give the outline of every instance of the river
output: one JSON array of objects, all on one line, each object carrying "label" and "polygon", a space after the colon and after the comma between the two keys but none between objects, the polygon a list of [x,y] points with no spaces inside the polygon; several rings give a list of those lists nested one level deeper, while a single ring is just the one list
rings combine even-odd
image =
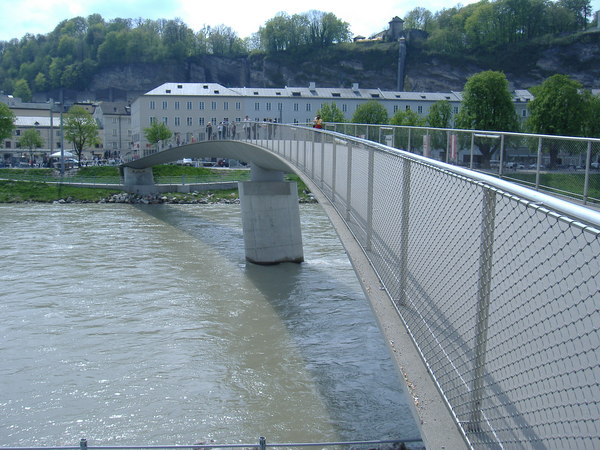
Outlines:
[{"label": "river", "polygon": [[189,444],[213,440],[219,443],[254,443],[263,435],[271,442],[318,442],[322,441],[419,438],[418,431],[407,404],[407,396],[358,281],[330,223],[318,205],[300,206],[306,263],[263,267],[245,263],[240,208],[236,205],[63,205],[0,205],[0,361],[0,446],[76,445],[84,437],[93,445]]}]

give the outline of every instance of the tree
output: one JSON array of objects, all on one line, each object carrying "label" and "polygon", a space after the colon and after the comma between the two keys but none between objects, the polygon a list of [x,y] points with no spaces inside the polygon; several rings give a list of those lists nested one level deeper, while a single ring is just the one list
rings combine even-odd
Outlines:
[{"label": "tree", "polygon": [[408,13],[404,20],[404,29],[417,29],[421,30],[428,31],[433,17],[433,15],[430,11],[423,7],[416,7]]},{"label": "tree", "polygon": [[159,142],[168,139],[172,136],[172,132],[165,123],[161,122],[159,123],[155,118],[152,122],[150,127],[144,129],[144,135],[150,144],[155,145]]},{"label": "tree", "polygon": [[30,129],[25,130],[19,140],[20,147],[29,149],[30,155],[30,159],[32,165],[33,163],[33,155],[34,149],[42,147],[44,143],[39,133],[36,129],[28,128]]},{"label": "tree", "polygon": [[71,107],[65,117],[63,126],[64,130],[64,135],[67,140],[73,144],[78,160],[78,166],[81,167],[82,153],[86,146],[95,145],[98,141],[98,125],[89,112],[82,107],[76,105]]},{"label": "tree", "polygon": [[0,140],[8,138],[11,136],[14,129],[15,115],[6,104],[0,102]]},{"label": "tree", "polygon": [[584,93],[586,108],[585,118],[583,126],[583,135],[586,137],[600,137],[600,122],[598,119],[600,116],[600,95],[593,96],[590,91],[586,90]]},{"label": "tree", "polygon": [[352,123],[367,124],[388,124],[388,115],[387,111],[383,105],[375,100],[371,100],[358,106],[355,111],[352,118]]},{"label": "tree", "polygon": [[[548,78],[540,85],[530,88],[534,98],[528,105],[529,112],[528,127],[534,133],[553,135],[578,136],[584,131],[585,116],[587,107],[584,95],[580,92],[581,84],[565,75],[556,74]],[[546,149],[550,156],[550,167],[555,167],[558,163],[558,155],[560,151],[559,141],[553,141]]]},{"label": "tree", "polygon": [[398,110],[390,120],[390,124],[400,126],[423,126],[426,124],[426,120],[413,111],[409,110],[401,111],[403,110]]},{"label": "tree", "polygon": [[[461,103],[461,109],[457,117],[457,127],[465,129],[472,129],[490,131],[518,131],[518,121],[515,111],[512,96],[508,88],[508,81],[503,73],[494,71],[485,71],[472,76],[467,80],[463,93],[463,99]],[[477,145],[481,153],[482,167],[487,168],[493,155],[499,147],[499,140],[485,139],[478,139]]]},{"label": "tree", "polygon": [[16,81],[13,93],[14,96],[20,98],[22,101],[27,102],[31,101],[32,93],[30,89],[27,80],[21,79]]},{"label": "tree", "polygon": [[323,122],[338,123],[345,122],[345,116],[341,109],[339,109],[335,103],[324,103],[321,107],[316,113],[321,116]]},{"label": "tree", "polygon": [[450,103],[446,100],[441,100],[431,105],[427,118],[427,122],[430,127],[439,128],[449,128],[451,124],[452,112]]}]

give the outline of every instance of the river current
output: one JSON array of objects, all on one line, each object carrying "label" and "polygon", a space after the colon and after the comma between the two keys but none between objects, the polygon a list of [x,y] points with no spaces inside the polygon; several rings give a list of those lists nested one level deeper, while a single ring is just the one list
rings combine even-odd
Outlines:
[{"label": "river current", "polygon": [[240,210],[238,205],[0,205],[0,446],[76,445],[84,437],[93,445],[189,444],[213,440],[219,443],[256,443],[260,435],[270,442],[317,442],[321,441],[419,438],[407,401],[407,396],[369,306],[334,230],[318,205],[301,205],[305,263],[262,267],[245,262]]}]

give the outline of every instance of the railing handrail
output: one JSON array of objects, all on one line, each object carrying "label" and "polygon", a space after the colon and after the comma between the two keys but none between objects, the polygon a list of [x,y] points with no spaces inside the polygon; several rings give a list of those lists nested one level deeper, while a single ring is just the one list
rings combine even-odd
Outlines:
[{"label": "railing handrail", "polygon": [[[489,186],[518,197],[537,205],[541,208],[545,207],[567,215],[585,225],[600,229],[600,212],[594,210],[587,207],[572,203],[539,191],[472,170],[447,163],[406,151],[393,148],[367,139],[351,136],[334,131],[326,130],[319,130],[315,132],[332,134],[343,140],[349,140],[376,148],[380,151],[401,156],[422,164],[427,164],[460,177],[464,177]],[[459,130],[470,132],[485,133],[485,131],[477,130]],[[301,126],[291,125],[298,128],[307,128]],[[600,138],[594,140],[600,143]],[[583,140],[588,141],[592,138]]]}]

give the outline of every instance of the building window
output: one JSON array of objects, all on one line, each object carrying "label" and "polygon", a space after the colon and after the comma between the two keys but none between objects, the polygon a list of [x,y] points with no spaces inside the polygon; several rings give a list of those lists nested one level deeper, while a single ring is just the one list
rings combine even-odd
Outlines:
[{"label": "building window", "polygon": [[348,108],[347,109],[347,104],[342,104],[342,110],[345,114],[347,112]]},{"label": "building window", "polygon": [[193,121],[192,117],[187,117],[187,126],[190,127],[193,125]]},{"label": "building window", "polygon": [[162,104],[162,109],[164,110],[168,109],[168,103],[167,101],[163,101]]},{"label": "building window", "polygon": [[175,101],[174,106],[175,110],[179,110],[180,108],[180,103],[179,101]]},{"label": "building window", "polygon": [[306,111],[309,112],[311,111],[311,104],[307,103],[306,106]]},{"label": "building window", "polygon": [[223,105],[224,110],[228,110],[229,108],[229,104],[228,102],[224,102],[224,107]]},{"label": "building window", "polygon": [[410,105],[406,105],[405,109],[406,111],[410,111],[411,109]]},{"label": "building window", "polygon": [[156,106],[155,101],[151,100],[149,105],[151,110],[154,110]]},{"label": "building window", "polygon": [[187,104],[187,110],[192,110],[193,108],[193,106],[191,105],[193,105],[191,101],[188,101]]},{"label": "building window", "polygon": [[163,123],[166,125],[168,125],[168,117],[163,117]]},{"label": "building window", "polygon": [[178,127],[179,125],[180,127],[180,117],[175,117],[174,121],[174,125]]},{"label": "building window", "polygon": [[419,105],[418,108],[418,114],[422,114],[423,112],[423,107]]},{"label": "building window", "polygon": [[271,111],[271,104],[272,103],[268,102],[266,104],[266,109],[267,111]]},{"label": "building window", "polygon": [[294,103],[293,108],[294,111],[299,111],[299,105],[298,103]]},{"label": "building window", "polygon": [[525,118],[527,117],[527,111],[528,110],[524,109],[522,111],[522,117]]},{"label": "building window", "polygon": [[204,110],[205,109],[205,105],[203,101],[200,101],[199,104],[199,108],[200,110]]},{"label": "building window", "polygon": [[459,110],[459,109],[456,105],[454,108],[454,114],[458,114]]},{"label": "building window", "polygon": [[212,110],[216,110],[217,108],[217,103],[216,101],[212,101],[211,104],[211,108]]},{"label": "building window", "polygon": [[241,110],[241,102],[236,102],[235,106],[236,110],[239,110],[237,111]]},{"label": "building window", "polygon": [[279,102],[278,105],[278,111],[282,111],[283,109],[283,103]]},{"label": "building window", "polygon": [[259,102],[255,102],[255,111],[259,111],[260,109],[260,104]]},{"label": "building window", "polygon": [[150,117],[149,120],[151,126],[154,123],[156,123],[156,117]]},{"label": "building window", "polygon": [[204,126],[205,124],[205,119],[202,117],[201,116],[198,120],[199,127],[200,126]]}]

